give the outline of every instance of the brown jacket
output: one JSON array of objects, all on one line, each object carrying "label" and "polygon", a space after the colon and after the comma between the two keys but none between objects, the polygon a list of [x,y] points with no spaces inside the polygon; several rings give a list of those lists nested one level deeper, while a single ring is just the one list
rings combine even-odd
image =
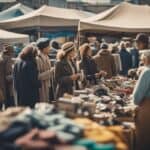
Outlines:
[{"label": "brown jacket", "polygon": [[[66,59],[64,59],[62,60],[57,62],[55,69],[55,79],[57,84],[56,91],[56,98],[62,97],[65,93],[72,94],[73,94],[73,89],[78,89],[78,84],[76,81],[74,85],[74,83],[71,79],[70,77],[73,73],[71,68],[69,64]],[[76,73],[77,73],[77,71],[76,67],[74,63],[72,63],[72,64],[74,68]]]},{"label": "brown jacket", "polygon": [[14,60],[13,60],[12,56],[8,56],[2,53],[0,56],[0,96],[1,94],[0,101],[2,101],[8,99],[8,97],[13,96],[13,78],[12,76]]},{"label": "brown jacket", "polygon": [[50,88],[51,84],[50,86],[51,74],[51,63],[48,56],[45,55],[40,52],[39,53],[39,54],[37,58],[37,65],[39,73],[39,79],[41,82],[41,87],[39,91],[40,99],[39,101],[44,102],[49,102],[50,98],[49,100],[49,92]]},{"label": "brown jacket", "polygon": [[136,150],[149,150],[150,148],[150,114],[149,116],[150,112],[150,98],[146,98],[148,99],[144,99],[143,101],[137,109],[136,112],[136,116],[135,120],[136,126]]},{"label": "brown jacket", "polygon": [[107,77],[110,78],[116,74],[116,68],[114,60],[114,58],[110,53],[108,50],[103,50],[100,52],[95,56],[94,55],[94,59],[97,65],[98,69],[98,70],[102,70],[107,72]]}]

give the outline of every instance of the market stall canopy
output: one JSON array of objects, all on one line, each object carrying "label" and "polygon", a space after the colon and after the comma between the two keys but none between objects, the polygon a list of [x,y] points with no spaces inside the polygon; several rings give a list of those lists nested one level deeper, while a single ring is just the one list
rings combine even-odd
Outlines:
[{"label": "market stall canopy", "polygon": [[29,36],[28,35],[15,33],[3,30],[0,29],[0,41],[4,43],[6,42],[7,43],[29,43]]},{"label": "market stall canopy", "polygon": [[10,19],[21,16],[25,14],[29,13],[34,10],[20,3],[18,4],[17,4],[9,8],[8,9],[1,12],[0,13],[0,20],[5,20]]},{"label": "market stall canopy", "polygon": [[29,27],[75,27],[73,26],[77,27],[79,22],[79,20],[92,16],[94,14],[87,12],[78,10],[61,8],[51,7],[45,5],[43,6],[37,10],[34,11],[28,14],[12,19],[0,22],[0,27],[4,29],[9,29]]},{"label": "market stall canopy", "polygon": [[86,19],[81,20],[79,30],[82,31],[90,31],[109,32],[126,32],[130,33],[145,32],[150,32],[150,7],[146,5],[138,5],[132,4],[125,2],[115,6],[112,8],[94,16]]}]

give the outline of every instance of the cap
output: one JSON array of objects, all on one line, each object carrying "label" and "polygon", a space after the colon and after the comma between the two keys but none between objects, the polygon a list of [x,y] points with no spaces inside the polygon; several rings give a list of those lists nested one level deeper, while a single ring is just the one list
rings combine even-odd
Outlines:
[{"label": "cap", "polygon": [[49,46],[50,44],[50,40],[47,38],[41,38],[39,39],[38,39],[36,43],[37,47],[41,50]]}]

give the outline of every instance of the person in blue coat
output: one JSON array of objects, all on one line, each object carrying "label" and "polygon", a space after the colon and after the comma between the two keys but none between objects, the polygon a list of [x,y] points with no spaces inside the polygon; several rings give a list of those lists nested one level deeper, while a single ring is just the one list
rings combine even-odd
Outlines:
[{"label": "person in blue coat", "polygon": [[36,48],[32,47],[34,46],[28,45],[30,46],[25,47],[19,55],[19,59],[16,62],[14,68],[14,85],[17,95],[17,101],[19,106],[27,106],[34,107],[35,103],[37,103],[39,99],[39,89],[41,85],[40,81],[38,79],[38,72],[36,63],[35,59],[37,52]]},{"label": "person in blue coat", "polygon": [[121,42],[120,47],[120,52],[119,52],[121,60],[122,66],[122,71],[120,73],[121,75],[126,76],[127,76],[129,69],[131,69],[132,65],[132,58],[130,54],[126,49],[125,47],[125,43],[123,42]]}]

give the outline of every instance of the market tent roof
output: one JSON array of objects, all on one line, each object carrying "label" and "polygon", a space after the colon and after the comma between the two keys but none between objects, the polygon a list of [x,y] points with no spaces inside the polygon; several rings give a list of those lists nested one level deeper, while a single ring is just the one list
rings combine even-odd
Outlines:
[{"label": "market tent roof", "polygon": [[40,26],[45,27],[63,27],[78,26],[79,20],[85,18],[92,16],[94,14],[87,12],[78,10],[61,8],[51,7],[45,5],[43,6],[37,10],[34,11],[28,14],[12,19],[0,22],[0,27],[6,29],[20,28],[29,27],[38,27]]},{"label": "market tent roof", "polygon": [[0,0],[0,3],[12,3],[16,2],[16,0]]},{"label": "market tent roof", "polygon": [[111,0],[67,0],[67,2],[81,3],[86,3],[91,5],[92,4],[96,5],[97,4],[103,4],[101,5],[106,4],[110,4],[111,2]]},{"label": "market tent roof", "polygon": [[8,9],[1,12],[0,13],[0,20],[4,20],[11,19],[15,17],[21,16],[30,12],[34,10],[20,3],[18,4],[17,4],[9,8]]},{"label": "market tent roof", "polygon": [[116,32],[126,32],[130,33],[143,32],[150,32],[150,7],[146,5],[137,5],[124,2],[120,4],[115,6],[112,8],[94,16],[87,19],[81,20],[79,30],[83,31],[83,30],[88,31],[92,31],[109,32],[107,31]]},{"label": "market tent roof", "polygon": [[4,42],[9,43],[29,43],[29,36],[28,35],[15,33],[3,30],[0,29],[0,41],[6,43]]}]

